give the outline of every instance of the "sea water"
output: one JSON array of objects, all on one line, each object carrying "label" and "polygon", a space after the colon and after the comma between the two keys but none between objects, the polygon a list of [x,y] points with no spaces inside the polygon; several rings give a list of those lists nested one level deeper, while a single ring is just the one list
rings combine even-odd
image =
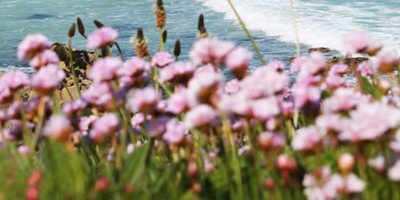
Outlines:
[{"label": "sea water", "polygon": [[[16,60],[16,47],[23,37],[30,33],[42,33],[49,37],[53,42],[66,43],[69,26],[79,15],[85,24],[87,34],[94,30],[93,20],[99,20],[105,24],[118,30],[120,35],[118,41],[121,45],[125,57],[134,56],[134,50],[128,40],[134,35],[138,28],[143,28],[153,54],[157,50],[158,42],[158,34],[155,27],[154,6],[155,0],[0,0],[0,67],[6,70],[13,66],[28,71],[26,63]],[[367,31],[375,38],[396,49],[400,49],[399,35],[400,31],[400,0],[296,0],[296,20],[303,52],[310,47],[327,47],[340,50],[343,36],[351,31],[360,30]],[[168,32],[167,49],[171,52],[176,39],[180,39],[182,44],[182,59],[187,59],[187,54],[196,38],[197,30],[197,19],[200,12],[205,15],[207,28],[214,36],[233,41],[237,44],[252,50],[251,45],[243,32],[225,0],[164,0],[167,11],[167,27]],[[282,60],[286,62],[288,58],[295,55],[295,36],[289,0],[233,0],[245,22],[251,30],[260,49],[267,60]],[[73,41],[73,47],[78,48],[85,48],[85,40],[77,34]],[[261,65],[257,60],[253,59],[253,66]]]}]

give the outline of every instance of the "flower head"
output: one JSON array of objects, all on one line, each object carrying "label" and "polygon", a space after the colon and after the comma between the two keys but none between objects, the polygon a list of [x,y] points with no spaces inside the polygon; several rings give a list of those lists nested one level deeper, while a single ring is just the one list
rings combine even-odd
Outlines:
[{"label": "flower head", "polygon": [[193,108],[186,114],[185,121],[185,125],[189,128],[198,128],[203,127],[209,125],[213,125],[215,122],[217,118],[217,114],[215,110],[211,107],[207,105],[200,105]]},{"label": "flower head", "polygon": [[96,30],[91,34],[88,36],[87,43],[87,47],[91,49],[102,48],[103,48],[107,47],[115,42],[118,36],[118,35],[117,31],[109,27],[103,27]]},{"label": "flower head", "polygon": [[46,37],[40,34],[33,34],[25,37],[23,41],[18,45],[18,51],[17,55],[18,59],[23,60],[29,60],[46,49],[50,48],[51,44]]},{"label": "flower head", "polygon": [[43,131],[45,135],[53,138],[59,141],[67,141],[70,135],[74,130],[69,119],[66,116],[62,115],[53,115],[48,121],[45,126]]},{"label": "flower head", "polygon": [[106,139],[117,131],[119,127],[119,122],[118,118],[115,114],[111,113],[107,113],[97,120],[95,122],[92,129],[90,131],[90,136],[92,140],[99,144],[104,142]]},{"label": "flower head", "polygon": [[32,83],[32,87],[37,91],[42,94],[48,94],[52,91],[57,88],[63,79],[64,79],[65,75],[64,71],[59,68],[58,66],[52,64],[42,68],[33,76]]},{"label": "flower head", "polygon": [[163,68],[174,62],[174,59],[172,55],[167,52],[157,52],[152,59],[151,64],[151,65],[159,68]]},{"label": "flower head", "polygon": [[89,78],[95,83],[101,83],[99,82],[109,81],[113,79],[117,76],[117,72],[123,64],[121,60],[118,58],[111,57],[107,57],[107,58],[102,59],[95,62],[89,74]]},{"label": "flower head", "polygon": [[44,51],[38,54],[31,60],[29,64],[33,67],[37,69],[44,66],[51,64],[58,64],[59,60],[58,56],[54,51],[50,50],[44,50]]}]

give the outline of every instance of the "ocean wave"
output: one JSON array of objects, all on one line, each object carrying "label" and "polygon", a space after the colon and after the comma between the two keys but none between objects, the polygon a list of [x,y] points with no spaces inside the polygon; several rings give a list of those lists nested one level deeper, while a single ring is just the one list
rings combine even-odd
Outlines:
[{"label": "ocean wave", "polygon": [[[341,50],[343,37],[347,34],[354,31],[364,31],[370,33],[371,37],[380,41],[391,48],[400,50],[400,25],[395,22],[400,21],[400,10],[396,8],[400,6],[400,1],[366,1],[359,0],[349,2],[340,0],[325,0],[316,2],[307,0],[296,0],[296,19],[301,43],[314,47],[328,47],[334,49]],[[264,32],[268,36],[274,36],[285,42],[296,42],[289,0],[236,0],[234,3],[242,18],[250,29]],[[226,0],[197,0],[201,3],[217,12],[224,13],[226,19],[237,21]]]}]

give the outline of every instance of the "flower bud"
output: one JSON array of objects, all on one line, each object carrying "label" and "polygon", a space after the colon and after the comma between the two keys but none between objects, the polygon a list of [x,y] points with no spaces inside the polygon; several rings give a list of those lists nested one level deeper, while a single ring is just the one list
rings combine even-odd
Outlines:
[{"label": "flower bud", "polygon": [[85,34],[85,28],[81,19],[79,18],[81,17],[77,17],[76,24],[77,24],[78,32],[85,38],[87,38]]},{"label": "flower bud", "polygon": [[194,182],[191,187],[191,190],[196,194],[200,193],[202,189],[202,187],[200,183],[196,182]]},{"label": "flower bud", "polygon": [[353,155],[348,153],[344,153],[340,155],[337,162],[339,168],[341,172],[345,174],[351,171],[355,163],[355,160]]},{"label": "flower bud", "polygon": [[278,169],[278,170],[283,171],[289,172],[293,171],[297,168],[297,164],[295,159],[285,154],[282,154],[277,158],[276,165]]},{"label": "flower bud", "polygon": [[187,172],[190,177],[197,177],[199,173],[199,171],[196,163],[194,162],[190,162],[188,166]]},{"label": "flower bud", "polygon": [[94,20],[93,22],[97,28],[101,28],[105,26],[103,23],[97,20]]},{"label": "flower bud", "polygon": [[168,34],[167,30],[164,30],[162,34],[163,42],[164,43],[166,43]]},{"label": "flower bud", "polygon": [[267,178],[264,183],[264,188],[269,191],[273,190],[276,186],[276,184],[274,180],[275,179],[269,178]]},{"label": "flower bud", "polygon": [[37,189],[35,188],[29,188],[26,192],[26,199],[29,200],[35,200],[39,199],[39,193]]},{"label": "flower bud", "polygon": [[157,0],[156,11],[155,9],[156,21],[156,25],[159,29],[163,29],[165,27],[166,23],[166,15],[164,5],[162,0]]},{"label": "flower bud", "polygon": [[102,177],[98,179],[95,184],[95,191],[100,192],[105,191],[110,187],[110,183],[107,178],[103,177]]},{"label": "flower bud", "polygon": [[76,28],[76,24],[74,23],[72,23],[68,32],[68,36],[69,38],[73,38],[75,34]]},{"label": "flower bud", "polygon": [[176,40],[174,48],[174,55],[177,59],[180,55],[181,53],[181,44],[179,39],[177,40]]},{"label": "flower bud", "polygon": [[38,170],[36,170],[32,172],[28,180],[28,184],[30,187],[34,187],[39,186],[37,185],[41,182],[42,178],[42,172]]}]

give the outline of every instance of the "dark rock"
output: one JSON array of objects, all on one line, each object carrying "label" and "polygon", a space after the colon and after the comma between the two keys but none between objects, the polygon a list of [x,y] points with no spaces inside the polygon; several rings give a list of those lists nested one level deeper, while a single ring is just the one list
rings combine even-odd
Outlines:
[{"label": "dark rock", "polygon": [[308,51],[308,53],[316,52],[327,53],[332,51],[333,50],[325,47],[318,47],[316,48],[310,48]]},{"label": "dark rock", "polygon": [[[90,84],[90,80],[88,78],[88,74],[94,61],[98,59],[100,56],[94,52],[90,52],[82,50],[78,50],[72,49],[72,64],[75,68],[76,76],[80,85],[80,90],[84,90],[88,88]],[[63,44],[56,43],[52,45],[52,50],[59,56],[60,60],[59,66],[63,69],[66,74],[66,77],[63,82],[61,88],[74,86],[75,82],[72,75],[73,71],[71,67],[71,60],[68,46]]]}]

